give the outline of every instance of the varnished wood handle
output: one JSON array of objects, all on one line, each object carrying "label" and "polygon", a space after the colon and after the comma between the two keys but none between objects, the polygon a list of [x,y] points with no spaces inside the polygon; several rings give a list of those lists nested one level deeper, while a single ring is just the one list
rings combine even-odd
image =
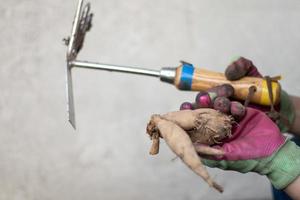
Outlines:
[{"label": "varnished wood handle", "polygon": [[[256,91],[250,102],[262,105],[270,105],[271,103],[270,99],[266,80],[262,78],[252,77],[245,77],[241,79],[234,81],[228,81],[223,73],[215,72],[203,69],[195,68],[189,64],[183,64],[182,66],[178,67],[176,71],[176,75],[174,83],[177,88],[183,90],[204,91],[213,87],[224,84],[230,84],[235,88],[234,98],[240,100],[244,100],[248,97],[249,89],[252,85],[256,87]],[[279,83],[275,81],[272,81],[273,102],[276,104],[280,101],[280,96],[281,88]]]}]

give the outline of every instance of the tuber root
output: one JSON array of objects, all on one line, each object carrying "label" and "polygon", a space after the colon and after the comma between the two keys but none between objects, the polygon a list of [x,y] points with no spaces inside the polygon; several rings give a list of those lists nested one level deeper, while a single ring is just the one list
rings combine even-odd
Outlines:
[{"label": "tuber root", "polygon": [[153,142],[150,152],[152,155],[158,153],[159,145],[159,137],[162,137],[174,153],[192,170],[206,181],[209,186],[213,187],[220,192],[223,192],[223,188],[215,182],[210,176],[202,163],[198,153],[202,153],[208,155],[223,155],[222,150],[212,148],[208,145],[219,143],[224,139],[231,136],[232,118],[215,110],[207,108],[192,110],[184,110],[175,112],[171,112],[163,115],[153,115],[147,126],[147,132],[150,136]]},{"label": "tuber root", "polygon": [[151,138],[152,140],[152,145],[149,152],[151,156],[152,155],[155,155],[159,153],[159,146],[160,142],[159,138],[159,134],[153,134]]}]

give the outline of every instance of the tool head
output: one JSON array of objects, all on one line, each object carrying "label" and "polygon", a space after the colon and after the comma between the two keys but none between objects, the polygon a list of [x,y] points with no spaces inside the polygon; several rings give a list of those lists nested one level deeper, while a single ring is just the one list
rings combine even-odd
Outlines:
[{"label": "tool head", "polygon": [[76,58],[80,50],[82,49],[85,36],[86,32],[90,30],[92,25],[92,19],[93,15],[90,11],[90,3],[86,3],[84,6],[84,0],[79,0],[76,13],[75,16],[72,29],[71,36],[66,39],[64,39],[66,45],[68,46],[67,50],[66,61],[67,59],[66,75],[67,97],[68,103],[67,101],[68,107],[68,115],[69,121],[74,128],[74,130],[76,126],[75,121],[75,115],[73,95],[72,80],[72,76],[71,71],[72,67],[72,63]]}]

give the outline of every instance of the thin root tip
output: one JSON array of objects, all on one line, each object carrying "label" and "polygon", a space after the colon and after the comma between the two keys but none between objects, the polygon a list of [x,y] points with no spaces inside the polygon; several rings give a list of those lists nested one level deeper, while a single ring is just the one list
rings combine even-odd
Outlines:
[{"label": "thin root tip", "polygon": [[215,189],[221,193],[223,193],[224,190],[223,187],[216,183],[214,181],[212,186],[215,188]]}]

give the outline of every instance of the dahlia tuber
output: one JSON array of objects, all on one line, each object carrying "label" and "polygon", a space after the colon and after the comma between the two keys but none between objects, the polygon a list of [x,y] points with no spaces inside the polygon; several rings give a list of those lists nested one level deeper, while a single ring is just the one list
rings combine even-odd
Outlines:
[{"label": "dahlia tuber", "polygon": [[147,126],[147,132],[153,141],[150,153],[153,155],[158,153],[159,145],[159,137],[162,137],[174,153],[191,169],[198,175],[202,177],[208,184],[209,186],[213,187],[221,193],[224,189],[219,185],[210,177],[199,156],[197,153],[208,155],[222,155],[224,154],[222,150],[212,148],[208,145],[219,144],[222,140],[231,136],[232,118],[215,110],[207,108],[202,109],[190,110],[183,110],[169,113],[162,115],[153,115]]}]

